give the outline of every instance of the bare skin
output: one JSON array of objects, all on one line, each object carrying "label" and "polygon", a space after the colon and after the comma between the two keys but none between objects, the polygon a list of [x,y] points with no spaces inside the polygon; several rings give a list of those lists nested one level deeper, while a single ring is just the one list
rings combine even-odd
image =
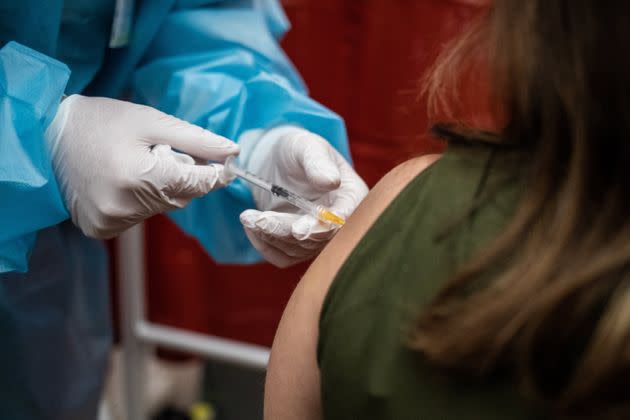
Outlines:
[{"label": "bare skin", "polygon": [[408,183],[438,159],[441,155],[426,155],[403,163],[389,173],[375,186],[357,209],[344,227],[327,246],[309,268],[298,285],[285,309],[274,340],[266,379],[264,416],[265,420],[316,420],[322,418],[320,399],[320,380],[316,357],[318,334],[318,324],[322,305],[327,292],[339,269],[360,240],[380,215]]}]

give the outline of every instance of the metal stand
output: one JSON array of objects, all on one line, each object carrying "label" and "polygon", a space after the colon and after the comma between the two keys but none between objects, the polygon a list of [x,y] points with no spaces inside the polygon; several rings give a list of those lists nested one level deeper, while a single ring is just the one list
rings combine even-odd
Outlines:
[{"label": "metal stand", "polygon": [[145,261],[144,252],[144,226],[140,224],[121,234],[119,242],[118,274],[120,294],[123,360],[125,407],[128,420],[144,420],[147,414],[145,400],[147,379],[147,363],[153,353],[155,345],[188,352],[200,356],[262,370],[266,369],[269,358],[269,348],[196,333],[151,323],[146,320],[144,296]]}]

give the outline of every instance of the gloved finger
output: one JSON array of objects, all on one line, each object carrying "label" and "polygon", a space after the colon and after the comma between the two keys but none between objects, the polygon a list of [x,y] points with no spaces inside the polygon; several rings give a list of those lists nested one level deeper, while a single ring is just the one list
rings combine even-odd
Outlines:
[{"label": "gloved finger", "polygon": [[304,249],[309,251],[318,253],[328,242],[328,240],[320,240],[316,238],[306,238],[298,241],[299,246]]},{"label": "gloved finger", "polygon": [[264,230],[269,234],[278,237],[287,238],[291,238],[291,224],[300,217],[294,214],[267,211],[263,212],[256,210],[250,209],[241,213],[240,220],[243,225],[251,229],[260,231]]},{"label": "gloved finger", "polygon": [[281,247],[283,243],[289,246],[298,246],[310,251],[321,249],[323,245],[331,239],[339,228],[335,225],[324,223],[309,215],[303,215],[286,213],[282,213],[270,211],[262,212],[255,210],[246,210],[241,214],[240,219],[243,225],[255,232],[263,232],[269,237],[275,237],[274,245]]},{"label": "gloved finger", "polygon": [[341,175],[337,164],[335,160],[334,150],[326,141],[311,133],[306,132],[294,140],[300,145],[296,149],[296,157],[304,170],[307,180],[311,186],[321,192],[327,192],[335,189],[339,187],[341,180]]},{"label": "gloved finger", "polygon": [[225,186],[227,180],[223,175],[224,167],[220,164],[198,165],[193,165],[186,163],[180,163],[171,156],[170,158],[163,158],[159,160],[157,166],[162,175],[161,190],[165,196],[176,201],[170,203],[181,208],[181,200],[188,200],[205,195],[209,192]]},{"label": "gloved finger", "polygon": [[165,144],[192,156],[207,161],[218,161],[223,162],[227,157],[238,154],[240,150],[237,144],[224,137],[215,134],[198,126],[170,115],[154,110],[152,110],[159,113],[156,123],[152,124],[149,130],[148,138],[144,139],[150,144]]},{"label": "gloved finger", "polygon": [[330,204],[328,207],[330,211],[346,220],[354,211],[365,197],[368,191],[366,186],[365,193],[361,187],[358,191],[356,185],[344,185],[329,196]]},{"label": "gloved finger", "polygon": [[341,184],[338,189],[330,193],[328,198],[330,202],[329,209],[339,216],[347,219],[361,202],[369,192],[369,189],[363,180],[345,160],[340,154],[336,154],[336,159],[338,163],[341,175]]},{"label": "gloved finger", "polygon": [[318,253],[319,249],[315,250],[306,249],[300,246],[301,244],[296,241],[290,242],[286,240],[267,233],[263,231],[246,228],[247,229],[263,242],[266,243],[290,257],[302,260],[312,258]]},{"label": "gloved finger", "polygon": [[276,244],[285,244],[293,246],[300,246],[300,240],[294,237],[293,232],[293,225],[304,216],[298,214],[284,213],[269,211],[263,212],[251,209],[243,212],[240,216],[240,220],[243,226],[251,230],[256,233],[260,232],[264,233],[267,237],[273,237],[277,239]]},{"label": "gloved finger", "polygon": [[246,228],[245,231],[246,235],[256,250],[270,263],[280,268],[285,268],[297,263],[301,262],[301,260],[297,258],[288,256],[288,255],[272,245],[266,242],[253,233],[250,229]]},{"label": "gloved finger", "polygon": [[308,240],[301,241],[295,238],[292,232],[292,227],[295,221],[300,219],[301,216],[294,214],[271,212],[262,212],[255,210],[246,210],[241,214],[240,219],[244,227],[262,240],[285,252],[287,255],[295,257],[307,257],[312,256],[324,246],[320,243]]},{"label": "gloved finger", "polygon": [[167,158],[172,157],[176,161],[180,163],[193,165],[197,163],[194,158],[186,154],[177,152],[172,150],[171,146],[167,145],[160,144],[155,146],[152,150],[154,154],[161,158]]},{"label": "gloved finger", "polygon": [[[162,170],[165,175],[164,183],[165,187],[163,190],[169,197],[189,200],[209,192],[208,188],[215,189],[225,185],[228,182],[227,177],[221,176],[224,173],[222,165],[218,164],[209,165],[205,164],[197,164],[195,160],[191,156],[173,151],[169,145],[157,145],[152,149],[152,153],[156,155],[165,167]],[[214,181],[216,177],[218,171],[218,179]]]},{"label": "gloved finger", "polygon": [[338,230],[338,226],[331,224],[322,222],[309,215],[304,215],[295,221],[292,226],[292,236],[300,242],[309,242],[317,244],[324,244],[330,240]]}]

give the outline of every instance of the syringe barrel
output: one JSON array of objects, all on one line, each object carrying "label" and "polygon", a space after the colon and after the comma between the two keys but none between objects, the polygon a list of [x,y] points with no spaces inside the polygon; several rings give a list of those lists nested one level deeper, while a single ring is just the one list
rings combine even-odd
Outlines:
[{"label": "syringe barrel", "polygon": [[345,220],[338,216],[322,205],[316,204],[284,188],[269,182],[251,173],[246,171],[239,167],[234,162],[234,157],[229,157],[224,164],[227,174],[237,176],[252,184],[270,192],[274,195],[285,200],[309,214],[318,219],[326,222],[341,225],[345,224]]},{"label": "syringe barrel", "polygon": [[273,194],[279,197],[284,199],[295,206],[299,208],[316,217],[319,212],[319,206],[290,191],[282,187],[273,184],[271,190]]},{"label": "syringe barrel", "polygon": [[235,163],[235,158],[232,156],[225,161],[224,166],[227,172],[244,180],[252,184],[268,191],[272,192],[273,185],[267,181],[239,167]]}]

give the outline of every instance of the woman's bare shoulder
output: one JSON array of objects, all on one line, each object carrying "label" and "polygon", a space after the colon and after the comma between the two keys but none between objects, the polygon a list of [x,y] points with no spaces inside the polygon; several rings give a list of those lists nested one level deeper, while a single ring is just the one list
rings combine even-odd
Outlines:
[{"label": "woman's bare shoulder", "polygon": [[372,188],[367,196],[351,216],[346,224],[331,242],[327,246],[313,263],[303,278],[304,287],[311,288],[306,284],[311,283],[318,291],[312,290],[313,297],[322,301],[328,288],[341,266],[358,243],[372,225],[397,196],[414,178],[439,159],[441,155],[425,155],[407,161],[397,166],[387,174]]}]

